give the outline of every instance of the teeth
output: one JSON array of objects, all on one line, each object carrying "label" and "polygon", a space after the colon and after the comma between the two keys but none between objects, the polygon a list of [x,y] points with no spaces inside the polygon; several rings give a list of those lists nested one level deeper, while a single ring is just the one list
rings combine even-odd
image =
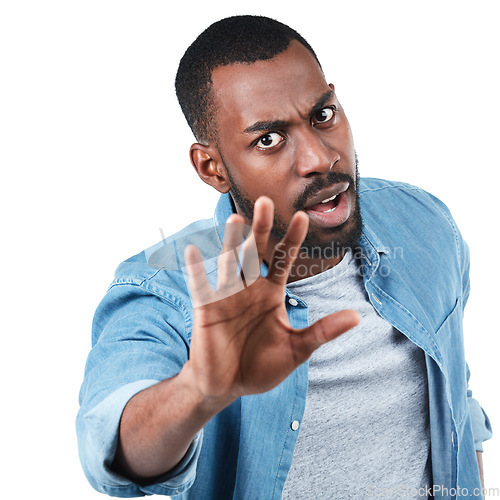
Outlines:
[{"label": "teeth", "polygon": [[[323,204],[333,200],[337,197],[337,195],[333,195],[333,196],[329,198],[322,201],[321,200],[321,204],[322,202]],[[332,210],[328,210],[327,212],[328,212]]]},{"label": "teeth", "polygon": [[335,211],[337,207],[332,207],[334,208],[325,211],[322,213],[329,213],[334,211],[334,209]]}]

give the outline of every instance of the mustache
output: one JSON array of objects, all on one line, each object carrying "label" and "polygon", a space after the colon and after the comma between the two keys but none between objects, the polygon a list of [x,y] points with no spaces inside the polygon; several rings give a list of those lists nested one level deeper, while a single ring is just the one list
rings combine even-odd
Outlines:
[{"label": "mustache", "polygon": [[303,193],[299,196],[294,204],[294,211],[298,211],[304,209],[306,201],[317,193],[317,192],[334,184],[342,182],[348,182],[350,186],[354,186],[355,182],[354,178],[350,175],[345,173],[330,171],[323,177],[315,178],[311,184],[307,186]]}]

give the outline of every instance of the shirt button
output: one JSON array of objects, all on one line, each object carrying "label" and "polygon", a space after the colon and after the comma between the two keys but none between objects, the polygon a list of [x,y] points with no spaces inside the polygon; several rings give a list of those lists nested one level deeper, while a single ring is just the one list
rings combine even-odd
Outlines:
[{"label": "shirt button", "polygon": [[296,431],[299,427],[299,422],[296,420],[294,420],[291,425],[291,429],[294,431]]},{"label": "shirt button", "polygon": [[289,299],[289,304],[292,306],[296,306],[298,305],[298,301],[296,299],[292,298]]}]

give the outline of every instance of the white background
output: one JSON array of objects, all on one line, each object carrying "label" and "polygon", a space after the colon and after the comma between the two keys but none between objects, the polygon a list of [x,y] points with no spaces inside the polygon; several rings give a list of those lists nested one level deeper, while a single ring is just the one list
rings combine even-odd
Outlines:
[{"label": "white background", "polygon": [[[74,423],[78,405],[78,392],[90,343],[91,319],[118,263],[161,239],[159,227],[167,234],[197,218],[210,216],[218,195],[196,177],[187,157],[192,138],[176,101],[173,86],[178,61],[191,41],[214,20],[233,14],[253,13],[275,17],[297,29],[314,47],[351,121],[362,175],[406,181],[427,188],[449,205],[472,251],[472,291],[466,317],[466,350],[472,374],[471,387],[496,426],[500,430],[498,335],[498,184],[498,143],[500,110],[498,60],[499,45],[497,1],[389,1],[261,2],[252,7],[237,7],[234,2],[99,1],[3,1],[0,8],[0,115],[2,274],[1,417],[2,497],[10,500],[29,498],[78,499],[103,498],[87,484],[78,461]],[[486,485],[500,487],[500,447],[498,439],[485,443]]]}]

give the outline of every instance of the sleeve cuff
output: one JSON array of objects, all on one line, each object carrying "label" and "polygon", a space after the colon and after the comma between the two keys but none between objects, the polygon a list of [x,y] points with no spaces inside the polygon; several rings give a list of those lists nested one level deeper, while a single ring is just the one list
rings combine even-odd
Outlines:
[{"label": "sleeve cuff", "polygon": [[196,436],[181,462],[172,471],[156,479],[155,483],[146,486],[135,484],[129,479],[116,473],[110,468],[115,456],[118,439],[118,433],[121,415],[128,401],[137,393],[159,382],[147,379],[130,383],[114,391],[95,407],[77,419],[77,427],[80,444],[80,457],[86,475],[90,483],[96,490],[113,496],[126,497],[142,496],[148,494],[176,495],[184,491],[191,486],[194,481],[196,473],[196,464],[201,449],[202,431]]},{"label": "sleeve cuff", "polygon": [[492,436],[492,431],[491,424],[488,417],[478,402],[478,401],[469,396],[468,400],[471,416],[472,428],[476,451],[483,451],[483,442],[491,438]]}]

